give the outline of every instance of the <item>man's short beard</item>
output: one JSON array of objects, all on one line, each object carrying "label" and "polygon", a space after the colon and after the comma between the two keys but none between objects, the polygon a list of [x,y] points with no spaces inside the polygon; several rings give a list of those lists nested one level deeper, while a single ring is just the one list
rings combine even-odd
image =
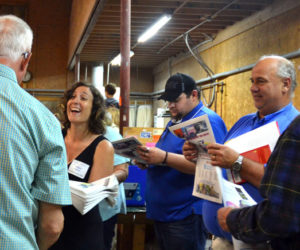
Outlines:
[{"label": "man's short beard", "polygon": [[183,117],[184,116],[180,113],[178,113],[174,116],[171,116],[171,117],[174,123],[175,122],[180,121]]}]

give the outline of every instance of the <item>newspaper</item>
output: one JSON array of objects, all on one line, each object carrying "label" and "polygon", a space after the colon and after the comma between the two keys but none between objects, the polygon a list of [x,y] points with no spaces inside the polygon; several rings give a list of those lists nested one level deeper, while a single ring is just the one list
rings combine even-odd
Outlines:
[{"label": "newspaper", "polygon": [[115,198],[118,193],[119,184],[117,179],[115,175],[112,175],[90,183],[87,183],[69,180],[70,189],[71,191],[72,203],[75,208],[83,215],[85,214],[98,204],[105,198],[112,206],[115,204]]},{"label": "newspaper", "polygon": [[[219,203],[223,202],[225,206],[239,207],[243,204],[254,205],[251,198],[241,185],[236,185],[244,182],[239,175],[233,173],[230,169],[226,170],[228,179],[229,181],[225,180],[222,176],[221,170],[210,165],[210,158],[201,151],[197,160],[194,185],[193,195],[198,197],[204,199]],[[267,163],[269,157],[274,148],[279,136],[279,131],[277,122],[275,121],[258,128],[233,139],[227,142],[226,145],[233,149],[242,155],[248,158],[263,164]],[[242,200],[242,196],[247,197],[247,200]]]},{"label": "newspaper", "polygon": [[193,195],[197,197],[218,203],[231,204],[235,204],[235,207],[238,207],[238,204],[255,204],[254,200],[249,195],[242,186],[231,183],[226,180],[222,177],[222,172],[220,168],[211,165],[211,160],[206,147],[210,143],[214,143],[215,139],[209,119],[207,115],[203,115],[198,117],[170,127],[170,131],[175,135],[188,141],[196,145],[199,153],[196,165],[195,177],[194,182]]},{"label": "newspaper", "polygon": [[169,127],[169,130],[176,136],[185,140],[187,140],[192,143],[196,145],[200,153],[203,154],[201,153],[207,154],[206,145],[209,143],[214,143],[215,141],[214,135],[211,126],[210,122],[207,115],[206,114],[195,118]]},{"label": "newspaper", "polygon": [[[221,168],[212,166],[210,157],[207,153],[206,144],[215,142],[214,135],[207,114],[170,127],[170,131],[175,135],[197,145],[199,153],[196,165],[193,193],[194,196],[231,207],[236,208],[240,208],[254,205],[257,203],[253,199],[241,185],[234,183],[234,181],[242,181],[239,176],[234,176],[229,169],[229,181],[223,178]],[[280,134],[277,122],[272,122],[233,139],[225,144],[246,157],[261,163],[265,164],[274,148]],[[234,250],[240,250],[253,249],[257,250],[268,249],[265,243],[252,245],[233,238]]]},{"label": "newspaper", "polygon": [[211,165],[209,157],[202,154],[198,156],[195,174],[193,193],[192,192],[193,196],[204,199],[212,201],[218,203],[222,203],[223,198],[222,191],[222,187],[221,183],[222,181],[222,177],[220,173],[220,169]]},{"label": "newspaper", "polygon": [[124,157],[131,158],[129,159],[135,160],[142,163],[147,164],[143,159],[141,159],[137,151],[138,146],[141,146],[142,144],[142,143],[138,141],[134,136],[122,139],[115,141],[112,142],[113,148],[114,146],[115,153]]},{"label": "newspaper", "polygon": [[218,167],[212,166],[210,163],[210,158],[203,155],[199,155],[196,166],[195,178],[194,181],[193,196],[204,199],[221,204],[224,203],[224,206],[238,207],[255,205],[256,203],[241,185],[235,184],[224,179],[222,175],[222,170]]},{"label": "newspaper", "polygon": [[[274,121],[242,135],[231,140],[225,144],[238,152],[243,156],[263,164],[267,163],[268,160],[275,146],[280,135],[278,124],[276,121]],[[237,250],[261,250],[270,249],[268,243],[250,244],[244,242],[233,237],[232,237],[234,249]],[[234,174],[229,170],[227,170],[227,175],[229,180],[236,183],[243,183],[244,181],[238,176]],[[227,206],[234,207],[234,208],[247,206],[247,203],[239,204],[233,204],[229,203],[223,205]]]}]

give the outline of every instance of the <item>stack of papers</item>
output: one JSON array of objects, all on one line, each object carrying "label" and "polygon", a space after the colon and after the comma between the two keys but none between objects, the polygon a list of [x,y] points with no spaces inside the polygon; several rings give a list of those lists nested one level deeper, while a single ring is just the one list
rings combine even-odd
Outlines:
[{"label": "stack of papers", "polygon": [[109,176],[96,181],[89,183],[80,182],[71,180],[69,181],[71,192],[73,206],[83,215],[85,214],[98,204],[104,199],[106,198],[109,203],[113,206],[116,202],[115,198],[118,193],[119,184],[117,179],[115,175]]}]

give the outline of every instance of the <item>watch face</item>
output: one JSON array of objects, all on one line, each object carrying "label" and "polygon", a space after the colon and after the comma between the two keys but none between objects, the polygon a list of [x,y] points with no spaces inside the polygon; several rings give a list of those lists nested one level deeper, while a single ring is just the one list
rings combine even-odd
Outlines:
[{"label": "watch face", "polygon": [[232,170],[235,172],[239,172],[241,170],[242,166],[240,163],[236,162],[232,165]]},{"label": "watch face", "polygon": [[23,79],[23,82],[29,82],[32,78],[32,73],[29,71],[27,71]]}]

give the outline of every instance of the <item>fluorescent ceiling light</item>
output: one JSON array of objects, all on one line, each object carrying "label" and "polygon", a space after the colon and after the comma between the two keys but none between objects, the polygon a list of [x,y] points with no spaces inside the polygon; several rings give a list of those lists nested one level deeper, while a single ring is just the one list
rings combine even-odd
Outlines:
[{"label": "fluorescent ceiling light", "polygon": [[171,18],[173,16],[169,15],[164,15],[154,24],[147,30],[138,38],[138,43],[142,43],[146,41],[157,33],[157,31],[163,27]]},{"label": "fluorescent ceiling light", "polygon": [[[119,53],[114,59],[113,58],[109,64],[113,65],[114,66],[120,66],[121,64],[121,54]],[[130,56],[131,58],[134,54],[134,52],[132,51],[130,51]]]}]

